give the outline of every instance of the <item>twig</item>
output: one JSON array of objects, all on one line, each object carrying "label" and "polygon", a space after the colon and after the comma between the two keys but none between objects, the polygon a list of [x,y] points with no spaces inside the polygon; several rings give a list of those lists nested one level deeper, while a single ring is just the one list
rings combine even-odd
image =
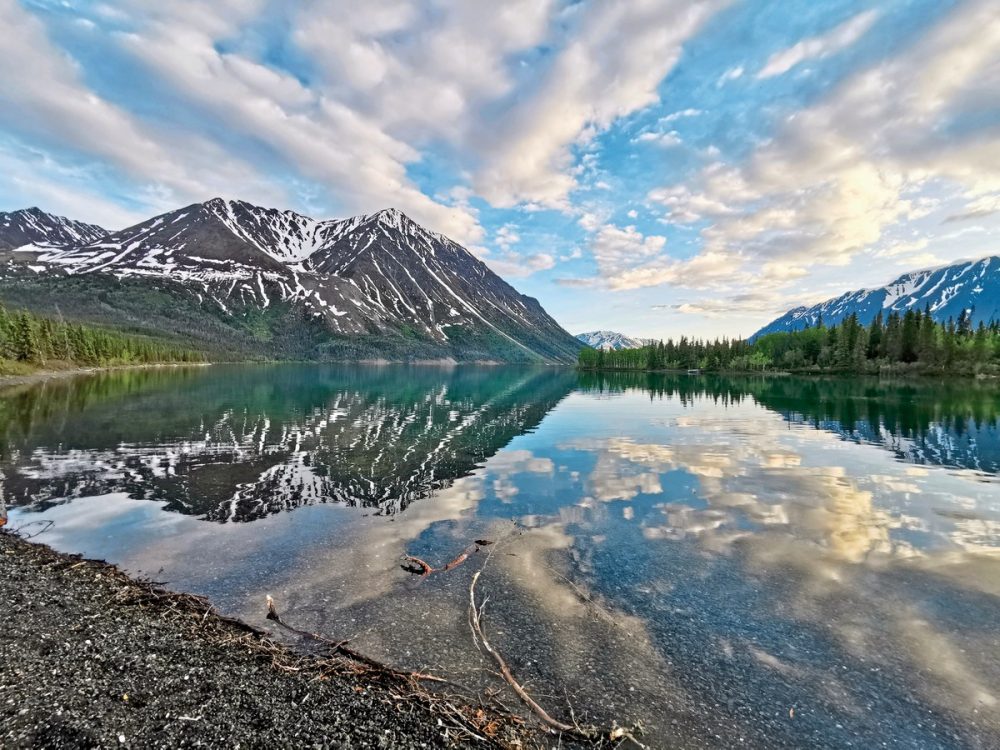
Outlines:
[{"label": "twig", "polygon": [[418,570],[411,566],[403,565],[403,569],[415,574],[419,574],[423,577],[426,577],[434,572],[434,568],[423,560],[417,557],[407,555],[404,559],[408,562],[414,564],[420,568]]},{"label": "twig", "polygon": [[[33,538],[47,531],[54,525],[54,521],[46,519],[42,519],[26,523],[12,530],[14,534],[25,540]],[[44,527],[32,534],[23,534],[23,530],[36,525],[42,525]]]},{"label": "twig", "polygon": [[405,563],[401,567],[408,572],[419,575],[422,579],[434,573],[447,572],[459,566],[482,547],[492,545],[492,540],[478,539],[469,545],[456,557],[441,568],[435,568],[421,558],[409,555],[404,556]]},{"label": "twig", "polygon": [[583,604],[591,605],[594,611],[611,624],[623,630],[627,635],[631,636],[632,632],[615,619],[613,615],[605,610],[594,597],[593,595],[585,591],[569,578],[551,566],[545,565],[548,570],[569,585],[574,591]]},{"label": "twig", "polygon": [[485,600],[481,606],[477,606],[475,595],[475,587],[480,575],[481,571],[477,571],[473,576],[470,586],[470,596],[469,619],[473,635],[474,642],[479,645],[493,658],[500,670],[501,674],[522,701],[531,708],[542,721],[558,731],[570,733],[579,733],[578,728],[560,721],[552,717],[536,702],[516,680],[503,657],[490,644],[482,628],[481,621]]},{"label": "twig", "polygon": [[504,680],[508,683],[520,699],[552,730],[573,735],[584,740],[595,741],[603,739],[614,741],[628,739],[641,748],[646,747],[635,738],[634,733],[640,731],[639,724],[630,729],[613,722],[610,728],[584,727],[577,724],[571,708],[569,708],[575,724],[568,724],[553,717],[541,707],[515,678],[504,658],[489,642],[483,629],[482,623],[488,597],[477,605],[475,588],[481,574],[488,564],[492,556],[492,551],[484,563],[483,568],[473,575],[469,591],[469,621],[474,643],[488,653],[496,663]]}]

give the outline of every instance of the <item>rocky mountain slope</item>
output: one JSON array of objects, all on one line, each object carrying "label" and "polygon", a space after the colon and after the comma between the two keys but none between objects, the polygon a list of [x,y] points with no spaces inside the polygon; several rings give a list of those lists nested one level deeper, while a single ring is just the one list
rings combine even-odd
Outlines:
[{"label": "rocky mountain slope", "polygon": [[614,350],[638,348],[644,345],[641,340],[616,332],[605,330],[577,334],[576,338],[583,343],[595,349]]},{"label": "rocky mountain slope", "polygon": [[93,321],[175,335],[214,347],[232,345],[236,350],[314,358],[351,359],[360,357],[486,359],[509,361],[572,361],[580,345],[531,298],[520,294],[460,245],[419,225],[394,208],[344,220],[319,221],[300,214],[220,198],[182,208],[113,233],[31,209],[0,216],[0,299],[49,315],[60,302],[60,313]]},{"label": "rocky mountain slope", "polygon": [[952,265],[907,273],[883,287],[853,291],[813,306],[794,308],[756,332],[751,340],[767,333],[798,330],[815,325],[821,315],[825,324],[836,324],[854,313],[862,324],[869,324],[881,310],[885,314],[894,311],[903,312],[911,308],[922,310],[928,308],[936,320],[945,322],[949,318],[957,319],[963,310],[969,311],[974,325],[1000,318],[1000,257],[992,256],[977,260],[960,262]]},{"label": "rocky mountain slope", "polygon": [[77,243],[84,244],[96,241],[106,235],[107,231],[100,227],[48,214],[35,207],[11,212],[0,212],[0,250],[8,250],[26,245],[51,246],[64,246]]}]

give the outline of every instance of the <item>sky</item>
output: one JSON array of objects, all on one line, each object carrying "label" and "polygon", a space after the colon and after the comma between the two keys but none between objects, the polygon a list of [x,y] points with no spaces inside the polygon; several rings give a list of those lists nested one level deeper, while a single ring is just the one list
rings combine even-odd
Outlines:
[{"label": "sky", "polygon": [[331,219],[393,207],[463,244],[521,291],[535,297],[569,332],[609,329],[644,338],[746,336],[792,306],[883,283],[907,271],[1000,252],[1000,17],[995,0],[771,0],[496,0],[156,1],[0,0],[0,211],[31,206],[116,229],[184,205],[221,195]]}]

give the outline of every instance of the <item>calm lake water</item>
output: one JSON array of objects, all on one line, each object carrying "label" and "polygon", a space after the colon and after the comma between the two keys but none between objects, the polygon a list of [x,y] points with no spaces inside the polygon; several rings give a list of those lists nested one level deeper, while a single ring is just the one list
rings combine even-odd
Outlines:
[{"label": "calm lake water", "polygon": [[[0,400],[3,488],[14,528],[45,519],[54,524],[37,539],[58,549],[106,559],[180,589],[207,595],[221,610],[266,628],[264,595],[273,595],[284,619],[302,628],[352,640],[356,649],[399,666],[438,672],[473,690],[504,688],[473,644],[467,621],[468,587],[477,569],[490,638],[540,703],[556,716],[596,722],[644,723],[652,747],[813,747],[998,748],[1000,741],[1000,388],[994,384],[655,375],[591,376],[560,369],[385,367],[274,365],[121,372],[9,391]],[[439,567],[481,537],[495,542],[452,570],[422,579],[401,569],[402,555],[415,555]]]}]

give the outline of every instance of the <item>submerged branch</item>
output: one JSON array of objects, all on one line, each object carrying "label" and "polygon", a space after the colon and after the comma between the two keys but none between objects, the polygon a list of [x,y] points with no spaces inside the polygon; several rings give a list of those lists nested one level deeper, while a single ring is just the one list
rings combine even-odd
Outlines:
[{"label": "submerged branch", "polygon": [[560,721],[549,715],[527,692],[516,680],[502,655],[491,646],[483,630],[481,620],[486,601],[481,605],[477,606],[475,592],[475,587],[480,575],[481,571],[477,571],[473,576],[469,594],[470,598],[469,617],[470,626],[472,630],[474,642],[479,645],[493,658],[500,670],[501,675],[512,688],[521,700],[544,722],[552,728],[562,732],[577,733],[579,728]]},{"label": "submerged branch", "polygon": [[593,742],[605,740],[613,742],[629,740],[642,749],[646,747],[636,739],[632,732],[639,732],[638,726],[632,729],[619,726],[616,721],[610,728],[584,727],[576,723],[570,724],[552,717],[527,691],[516,679],[505,659],[487,639],[482,623],[486,605],[488,598],[477,604],[476,595],[476,586],[482,570],[473,575],[469,591],[469,621],[474,643],[492,657],[500,671],[501,675],[519,697],[549,729],[568,734]]},{"label": "submerged branch", "polygon": [[405,563],[401,567],[406,571],[424,578],[434,573],[448,572],[462,564],[473,554],[479,551],[481,547],[492,545],[492,541],[484,539],[478,539],[469,545],[456,557],[441,568],[435,568],[421,558],[409,555],[404,556]]}]

